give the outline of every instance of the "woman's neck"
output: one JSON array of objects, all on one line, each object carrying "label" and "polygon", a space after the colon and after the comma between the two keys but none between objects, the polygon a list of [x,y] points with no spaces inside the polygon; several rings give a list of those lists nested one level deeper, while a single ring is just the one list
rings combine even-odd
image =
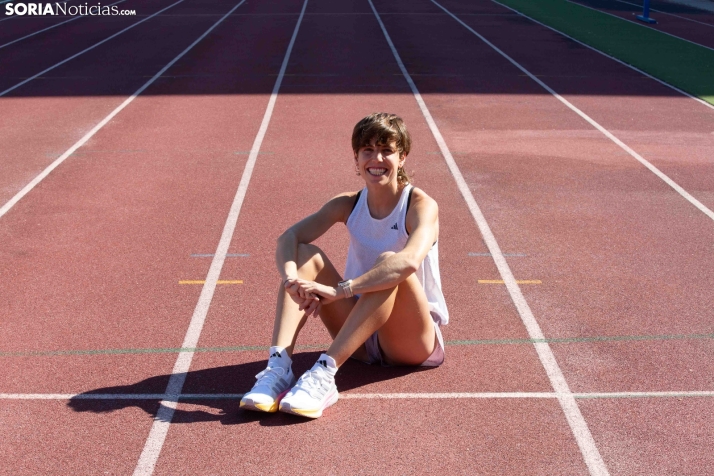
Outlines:
[{"label": "woman's neck", "polygon": [[393,211],[400,199],[403,187],[399,187],[398,183],[394,182],[387,185],[367,186],[368,191],[367,202],[370,214],[374,219],[381,219],[386,217]]}]

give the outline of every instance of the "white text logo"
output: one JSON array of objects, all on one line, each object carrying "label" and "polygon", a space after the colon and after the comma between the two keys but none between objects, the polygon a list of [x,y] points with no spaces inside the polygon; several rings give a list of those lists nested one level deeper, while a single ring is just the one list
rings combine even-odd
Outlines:
[{"label": "white text logo", "polygon": [[82,5],[69,5],[65,2],[57,2],[53,3],[5,3],[5,16],[14,16],[76,16],[80,15],[99,16],[106,16],[125,15],[132,16],[136,15],[136,10],[120,10],[117,6],[111,5],[107,6],[103,6],[99,3],[95,5],[90,5],[86,3]]}]

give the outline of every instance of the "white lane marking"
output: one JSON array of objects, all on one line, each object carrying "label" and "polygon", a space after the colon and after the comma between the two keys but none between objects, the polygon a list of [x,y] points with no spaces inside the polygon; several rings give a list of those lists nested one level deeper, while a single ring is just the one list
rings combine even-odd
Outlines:
[{"label": "white lane marking", "polygon": [[571,40],[614,61],[631,69],[649,78],[686,96],[711,109],[714,109],[714,105],[711,104],[682,90],[631,65],[589,45],[572,37],[529,16],[522,13],[515,9],[503,4],[496,0],[490,0],[493,2],[526,18]]},{"label": "white lane marking", "polygon": [[438,6],[459,23],[506,59],[552,95],[567,107],[577,114],[613,142],[638,161],[708,217],[714,221],[714,212],[708,208],[643,157],[582,111],[561,96],[546,84],[517,62],[449,11],[434,0],[430,0]]},{"label": "white lane marking", "polygon": [[[714,27],[714,24],[705,23],[689,18],[678,15],[671,13],[666,12],[652,8],[649,10],[666,15],[672,16],[678,18],[696,23],[706,26],[710,27]],[[642,8],[642,5],[629,2],[622,0],[614,0],[618,2],[627,4]]]},{"label": "white lane marking", "polygon": [[[496,265],[531,339],[543,340],[544,336],[511,271],[489,226],[460,171],[447,145],[416,86],[406,69],[371,0],[368,0],[397,62],[425,118],[463,197],[479,229]],[[592,475],[604,476],[609,474],[587,425],[548,344],[544,342],[537,342],[533,344],[553,388],[558,395],[558,399],[586,463]]]},{"label": "white lane marking", "polygon": [[661,30],[650,27],[645,24],[641,22],[630,21],[617,15],[583,4],[573,0],[565,0],[569,3],[576,5],[601,13],[638,26],[640,27],[649,29],[692,44],[701,47],[714,51],[714,48],[704,45],[695,42],[666,32]]},{"label": "white lane marking", "polygon": [[[59,157],[48,166],[21,190],[0,208],[0,218],[6,214],[10,209],[73,153],[83,145],[114,117],[120,112],[159,77],[164,72],[188,51],[193,45],[193,44],[181,53],[170,62],[107,116]],[[179,1],[145,19],[114,35],[104,40],[106,41],[119,34],[139,24],[184,1],[180,0]],[[82,53],[80,53],[62,62],[66,62]],[[85,52],[101,43],[96,44]],[[42,72],[49,71],[49,69]]]},{"label": "white lane marking", "polygon": [[[17,39],[2,45],[0,45],[0,49],[1,49],[25,39],[36,35],[62,25],[78,19],[87,17],[89,15],[78,15],[68,20],[55,24],[51,26],[30,34]],[[105,6],[110,6],[118,4],[123,2],[127,0],[120,0],[116,2]]]},{"label": "white lane marking", "polygon": [[607,392],[585,393],[580,393],[574,394],[575,397],[580,399],[601,398],[674,398],[697,397],[714,397],[714,391],[662,391],[658,392]]},{"label": "white lane marking", "polygon": [[351,393],[343,393],[339,395],[339,399],[511,399],[534,398],[538,399],[543,398],[555,398],[558,396],[553,392],[479,392],[475,393],[471,392],[441,392],[439,393],[371,393],[367,394]]},{"label": "white lane marking", "polygon": [[[444,392],[440,393],[376,393],[366,394],[354,393],[340,394],[339,399],[528,399],[559,398],[564,395],[554,392]],[[605,399],[626,398],[669,398],[714,397],[714,391],[656,391],[654,392],[600,392],[578,393],[568,393],[567,396],[579,399],[592,399],[601,398]]]},{"label": "white lane marking", "polygon": [[139,21],[116,33],[93,45],[40,72],[1,92],[0,93],[0,97],[5,95],[10,92],[48,72],[91,50],[120,35],[127,31],[156,16],[182,2],[185,0],[180,0],[175,3],[151,15],[144,19]]},{"label": "white lane marking", "polygon": [[[0,400],[151,400],[174,401],[223,399],[230,400],[239,400],[245,395],[241,393],[227,394],[184,394],[178,395],[156,394],[23,394],[4,393],[0,395]],[[560,396],[554,392],[441,392],[437,393],[343,393],[339,395],[340,400],[351,399],[357,400],[362,399],[555,399]],[[689,398],[714,397],[714,391],[653,391],[649,392],[591,392],[568,394],[578,399],[659,398]]]},{"label": "white lane marking", "polygon": [[[181,348],[196,348],[205,320],[230,244],[261,145],[267,130],[289,60],[308,2],[305,0],[285,55],[261,124],[255,139],[221,237],[209,269],[207,277]],[[135,476],[152,474],[166,437],[176,406],[176,401],[163,399],[134,472]],[[182,351],[178,357],[167,386],[166,394],[179,397],[194,354],[192,351]],[[212,27],[210,31],[246,0],[243,0]]]}]

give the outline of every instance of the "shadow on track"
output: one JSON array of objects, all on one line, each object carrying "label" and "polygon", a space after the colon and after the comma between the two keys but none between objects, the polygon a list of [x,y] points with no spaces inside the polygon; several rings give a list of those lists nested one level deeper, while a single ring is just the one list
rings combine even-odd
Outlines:
[{"label": "shadow on track", "polygon": [[[195,1],[179,5],[159,22],[147,22],[112,41],[64,63],[66,59],[114,33],[111,23],[77,22],[61,42],[39,37],[21,44],[19,49],[0,49],[0,92],[46,70],[40,77],[7,93],[14,97],[125,97],[134,93],[208,29],[234,2],[228,0],[203,6],[203,15],[195,15]],[[247,2],[140,94],[144,96],[270,95],[278,75],[302,2],[275,0],[271,2]],[[279,94],[409,94],[409,90],[367,2],[336,2],[310,1]],[[545,95],[549,93],[522,76],[505,60],[429,1],[382,0],[376,2],[390,35],[422,94]],[[449,0],[446,6],[495,44],[549,82],[559,93],[577,95],[681,97],[680,92],[657,85],[568,39],[487,0],[464,2]],[[651,7],[671,13],[697,16],[711,24],[712,13],[683,5],[658,2]],[[573,0],[594,8],[625,12],[642,12],[640,7],[609,0]],[[656,76],[675,77],[662,70],[664,58],[659,57],[649,71]],[[714,95],[714,86],[706,82],[701,90],[689,91],[702,96]],[[18,31],[0,42],[14,40],[26,33]],[[679,71],[679,66],[669,64],[667,71]],[[590,80],[573,80],[573,74]],[[696,63],[698,56],[685,61]]]},{"label": "shadow on track", "polygon": [[[172,423],[179,424],[218,421],[224,425],[228,425],[258,422],[265,426],[278,426],[305,423],[311,420],[281,413],[269,414],[240,410],[238,398],[179,399],[180,403],[173,416]],[[140,408],[153,418],[158,414],[159,402],[154,399],[92,399],[91,395],[104,395],[149,394],[162,393],[167,385],[170,375],[160,375],[145,379],[134,384],[100,388],[82,393],[68,402],[68,406],[77,412],[107,413],[133,407]],[[187,372],[182,394],[239,394],[247,392],[253,385],[256,374],[265,368],[267,360]],[[424,367],[382,367],[378,365],[368,365],[351,360],[342,366],[336,378],[337,387],[341,391],[347,391],[373,383],[401,377],[412,373],[428,370]],[[320,352],[297,353],[294,357],[293,369],[296,375],[300,375],[311,366],[320,354]],[[191,407],[202,406],[208,409],[186,409]]]}]

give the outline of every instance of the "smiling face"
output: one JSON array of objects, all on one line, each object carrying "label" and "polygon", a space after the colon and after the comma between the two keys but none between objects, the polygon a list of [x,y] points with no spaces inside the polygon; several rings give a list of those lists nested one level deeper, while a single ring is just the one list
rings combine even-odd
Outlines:
[{"label": "smiling face", "polygon": [[411,182],[403,167],[405,161],[410,151],[411,143],[411,138],[402,119],[398,115],[387,113],[374,113],[365,117],[355,125],[352,135],[352,148],[358,173],[362,176],[368,186],[372,184],[391,184],[397,189]]},{"label": "smiling face", "polygon": [[355,153],[355,158],[357,169],[367,184],[379,184],[386,185],[392,183],[397,184],[398,169],[403,166],[406,157],[401,157],[395,141],[387,143],[378,143],[375,137],[367,144],[359,148]]}]

